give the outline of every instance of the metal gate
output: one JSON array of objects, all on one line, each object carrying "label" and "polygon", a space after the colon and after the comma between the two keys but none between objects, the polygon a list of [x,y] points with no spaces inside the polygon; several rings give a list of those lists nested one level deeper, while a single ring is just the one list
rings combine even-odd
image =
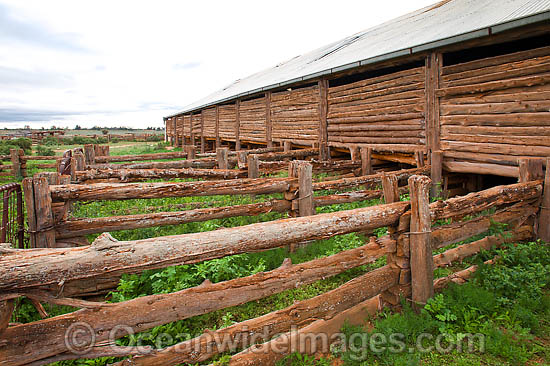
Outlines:
[{"label": "metal gate", "polygon": [[0,206],[2,215],[1,219],[0,234],[0,243],[12,243],[13,247],[23,249],[24,247],[24,222],[23,203],[22,190],[20,184],[16,183],[11,183],[6,185],[0,186],[0,193],[1,201]]}]

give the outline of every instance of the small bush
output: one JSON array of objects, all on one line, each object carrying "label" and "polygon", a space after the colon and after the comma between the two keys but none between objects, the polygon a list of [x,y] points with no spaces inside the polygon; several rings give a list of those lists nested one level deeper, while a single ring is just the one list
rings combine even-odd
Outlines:
[{"label": "small bush", "polygon": [[52,148],[45,146],[41,145],[38,145],[36,149],[36,154],[39,156],[55,156],[55,152]]}]

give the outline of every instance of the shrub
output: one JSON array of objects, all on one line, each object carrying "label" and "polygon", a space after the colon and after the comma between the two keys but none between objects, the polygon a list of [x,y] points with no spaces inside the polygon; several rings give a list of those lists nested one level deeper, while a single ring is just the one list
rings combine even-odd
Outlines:
[{"label": "shrub", "polygon": [[36,149],[36,152],[38,156],[55,156],[55,151],[51,148],[46,146],[40,145],[38,145]]}]

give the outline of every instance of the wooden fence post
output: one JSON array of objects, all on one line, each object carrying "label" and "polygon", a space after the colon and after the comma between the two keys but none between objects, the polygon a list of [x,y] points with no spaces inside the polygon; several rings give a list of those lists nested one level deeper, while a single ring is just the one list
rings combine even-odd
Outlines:
[{"label": "wooden fence post", "polygon": [[361,169],[362,175],[369,175],[373,174],[372,161],[372,148],[368,147],[367,148],[363,147],[362,149],[361,147],[361,159],[362,167]]},{"label": "wooden fence post", "polygon": [[519,160],[519,182],[523,183],[535,180],[544,179],[544,175],[543,158],[523,158]]},{"label": "wooden fence post", "polygon": [[195,159],[195,151],[196,147],[193,145],[189,145],[185,146],[185,152],[187,156],[187,159],[190,160]]},{"label": "wooden fence post", "polygon": [[43,177],[38,177],[33,179],[34,197],[34,202],[36,222],[36,246],[39,248],[51,248],[55,247],[55,236],[53,215],[52,206],[52,202],[47,179]]},{"label": "wooden fence post", "polygon": [[229,149],[227,148],[217,148],[216,152],[217,154],[217,159],[218,169],[228,169],[228,157]]},{"label": "wooden fence post", "polygon": [[290,152],[292,149],[292,143],[289,141],[284,141],[283,144],[283,151],[286,152]]},{"label": "wooden fence post", "polygon": [[19,149],[10,149],[10,158],[12,166],[12,175],[13,175],[15,180],[16,180],[22,177],[21,171],[21,167],[20,156],[18,150]]},{"label": "wooden fence post", "polygon": [[431,189],[430,197],[434,198],[439,196],[442,192],[442,179],[443,151],[432,151],[431,156],[431,178],[433,183]]},{"label": "wooden fence post", "polygon": [[248,152],[243,150],[237,152],[237,165],[239,169],[245,169],[247,166]]},{"label": "wooden fence post", "polygon": [[34,205],[34,187],[32,178],[24,178],[22,184],[23,190],[27,215],[28,228],[30,236],[30,248],[36,248],[36,213]]},{"label": "wooden fence post", "polygon": [[[400,304],[401,296],[406,294],[404,290],[410,283],[410,264],[408,248],[406,245],[404,236],[400,234],[398,230],[399,222],[394,225],[388,226],[387,230],[391,241],[395,243],[395,248],[387,247],[387,264],[390,266],[399,270],[399,284],[389,289],[381,294],[382,301],[392,306]],[[382,174],[382,182],[384,198],[386,204],[397,202],[400,200],[399,194],[398,181],[397,176]],[[380,245],[375,236],[372,236],[370,241]]]},{"label": "wooden fence post", "polygon": [[312,166],[310,163],[303,161],[298,164],[298,179],[299,183],[298,200],[299,216],[310,216],[315,214],[315,210],[313,197],[312,174]]},{"label": "wooden fence post", "polygon": [[85,155],[78,151],[74,153],[75,163],[75,170],[77,171],[81,171],[85,170],[85,165],[86,167],[85,160]]},{"label": "wooden fence post", "polygon": [[94,145],[90,144],[85,144],[84,147],[85,163],[86,165],[90,165],[95,164],[95,152]]},{"label": "wooden fence post", "polygon": [[399,193],[398,184],[398,180],[396,175],[388,175],[384,172],[381,179],[382,183],[384,198],[386,204],[397,202],[400,200]]},{"label": "wooden fence post", "polygon": [[410,238],[410,260],[412,283],[412,300],[417,309],[423,306],[434,294],[433,281],[433,257],[431,243],[431,217],[429,205],[430,201],[429,196],[431,182],[430,178],[423,176],[413,176],[408,179],[411,201]]},{"label": "wooden fence post", "polygon": [[215,144],[216,148],[219,148],[221,145],[221,141],[219,133],[219,107],[217,104],[215,107]]},{"label": "wooden fence post", "polygon": [[350,145],[349,148],[350,153],[352,162],[353,161],[359,161],[360,159],[360,150],[358,146],[356,145]]},{"label": "wooden fence post", "polygon": [[248,178],[255,179],[255,178],[259,178],[259,160],[257,155],[251,154],[247,156],[248,174]]},{"label": "wooden fence post", "polygon": [[416,151],[415,152],[415,159],[417,168],[420,168],[425,166],[424,156],[424,152],[422,150],[418,150]]},{"label": "wooden fence post", "polygon": [[541,203],[541,208],[538,220],[538,238],[545,242],[550,242],[550,158],[546,158],[546,172],[545,176],[543,197]]}]

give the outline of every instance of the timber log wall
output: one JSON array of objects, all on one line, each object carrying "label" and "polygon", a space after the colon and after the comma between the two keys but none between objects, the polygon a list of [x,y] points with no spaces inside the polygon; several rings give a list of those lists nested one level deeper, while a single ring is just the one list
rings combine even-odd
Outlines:
[{"label": "timber log wall", "polygon": [[[479,40],[473,40],[368,66],[355,67],[344,71],[275,89],[193,112],[204,120],[201,131],[193,131],[205,140],[217,139],[217,147],[223,142],[240,147],[241,143],[268,145],[289,142],[296,146],[319,147],[321,160],[325,160],[328,148],[342,152],[350,152],[353,160],[358,147],[370,148],[376,159],[405,162],[415,154],[425,153],[429,162],[437,152],[436,162],[447,171],[461,173],[481,173],[516,177],[520,158],[546,157],[550,155],[550,43],[549,24],[541,24]],[[168,138],[175,144],[180,144],[182,134],[188,138],[185,128],[179,124],[174,130],[173,117],[166,120]]]}]

